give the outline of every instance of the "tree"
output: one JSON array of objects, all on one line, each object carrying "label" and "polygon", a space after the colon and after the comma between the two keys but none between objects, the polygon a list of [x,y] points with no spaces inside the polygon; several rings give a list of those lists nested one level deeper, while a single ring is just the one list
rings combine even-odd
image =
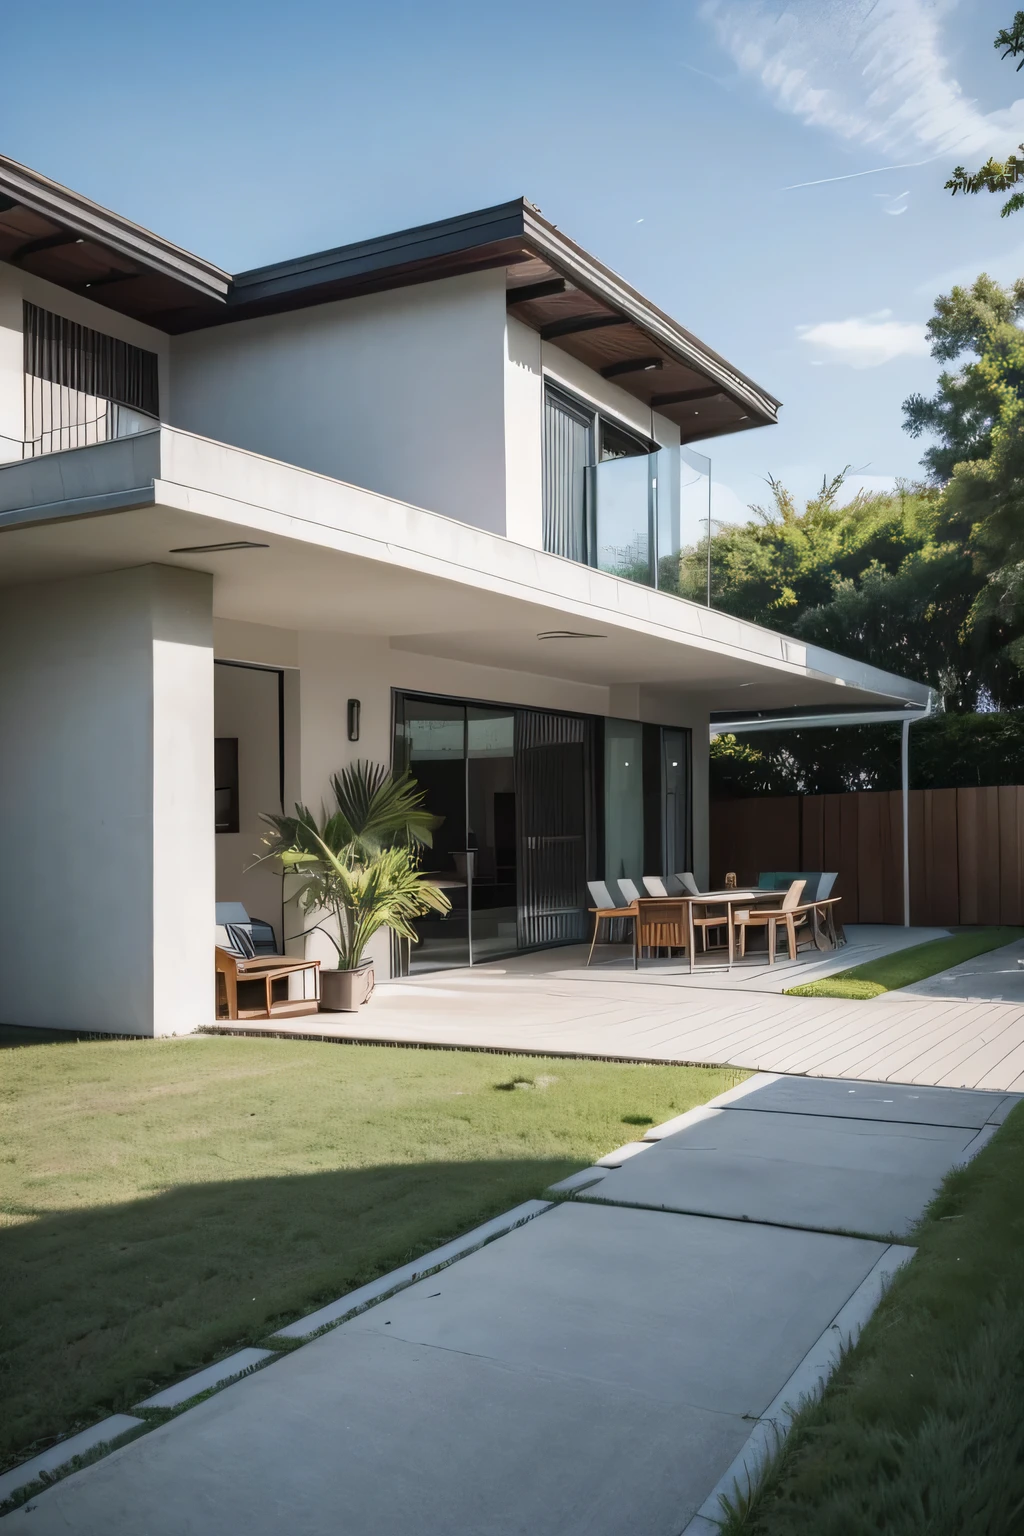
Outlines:
[{"label": "tree", "polygon": [[[712,601],[717,608],[936,687],[952,710],[1024,703],[1024,679],[1005,649],[1006,637],[974,611],[985,583],[970,543],[970,526],[950,517],[944,493],[933,485],[901,486],[889,495],[858,494],[841,505],[843,474],[824,481],[821,490],[799,510],[790,491],[772,478],[772,504],[752,508],[755,517],[743,525],[722,528],[712,539]],[[683,594],[699,600],[705,593],[707,545],[685,552],[681,566]]]},{"label": "tree", "polygon": [[936,392],[930,399],[916,393],[903,404],[905,430],[915,438],[927,432],[935,434],[940,442],[926,451],[921,462],[934,482],[947,483],[958,463],[988,458],[992,445],[992,433],[1009,392],[1024,399],[1024,337],[1016,322],[1024,315],[1024,278],[1005,288],[983,272],[968,289],[959,286],[935,301],[935,312],[927,327],[933,358],[942,363],[962,361],[959,370],[941,372]]},{"label": "tree", "polygon": [[[959,192],[972,195],[984,190],[994,194],[1007,192],[1024,178],[1024,143],[1018,146],[1019,154],[1011,154],[1001,162],[992,157],[975,172],[967,172],[963,166],[957,166],[944,187],[954,195]],[[1010,28],[1001,29],[994,41],[994,47],[1002,52],[1002,58],[1020,58],[1017,71],[1024,65],[1024,12],[1017,11]],[[1024,207],[1024,190],[1011,194],[1000,210],[1000,217],[1006,217]]]}]

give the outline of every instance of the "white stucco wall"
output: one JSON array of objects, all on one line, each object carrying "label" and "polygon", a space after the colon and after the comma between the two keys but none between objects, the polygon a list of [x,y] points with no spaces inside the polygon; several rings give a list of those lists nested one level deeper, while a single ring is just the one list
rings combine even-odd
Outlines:
[{"label": "white stucco wall", "polygon": [[24,398],[23,299],[77,323],[156,353],[158,357],[159,392],[162,407],[169,395],[169,339],[166,334],[106,308],[82,295],[75,294],[6,263],[0,262],[0,463],[21,458],[24,434]]},{"label": "white stucco wall", "polygon": [[543,492],[543,396],[542,345],[539,334],[514,317],[508,316],[506,331],[505,382],[506,521],[508,538],[535,548],[543,548],[542,496]]},{"label": "white stucco wall", "polygon": [[504,382],[505,279],[499,269],[224,326],[172,339],[173,377],[170,418],[177,426],[349,482],[499,533],[505,532]]},{"label": "white stucco wall", "polygon": [[9,1023],[146,1035],[189,1032],[212,1018],[213,768],[212,583],[202,573],[150,566],[5,592],[0,614],[0,821],[4,829],[4,856],[0,863],[0,1018]]}]

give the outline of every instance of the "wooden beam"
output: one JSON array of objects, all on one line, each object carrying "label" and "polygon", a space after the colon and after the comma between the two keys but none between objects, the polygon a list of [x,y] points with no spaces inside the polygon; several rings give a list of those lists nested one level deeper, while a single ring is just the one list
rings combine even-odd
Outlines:
[{"label": "wooden beam", "polygon": [[627,325],[632,323],[628,318],[616,315],[606,315],[596,316],[591,315],[572,317],[557,321],[542,327],[539,334],[542,340],[552,340],[564,336],[617,326]]},{"label": "wooden beam", "polygon": [[604,367],[600,371],[602,377],[609,379],[640,371],[659,371],[663,366],[663,359],[659,356],[641,358],[619,362]]},{"label": "wooden beam", "polygon": [[568,290],[567,279],[559,277],[507,290],[506,303],[508,307],[535,300],[564,293]]},{"label": "wooden beam", "polygon": [[74,244],[85,244],[84,239],[68,231],[64,231],[24,242],[7,258],[11,264],[18,265],[27,257],[35,253]]},{"label": "wooden beam", "polygon": [[83,292],[117,283],[139,278],[142,274],[138,272],[112,271],[111,272],[74,285],[75,291]]},{"label": "wooden beam", "polygon": [[658,395],[652,398],[651,405],[655,408],[694,401],[713,398],[726,393],[720,386],[708,386]]}]

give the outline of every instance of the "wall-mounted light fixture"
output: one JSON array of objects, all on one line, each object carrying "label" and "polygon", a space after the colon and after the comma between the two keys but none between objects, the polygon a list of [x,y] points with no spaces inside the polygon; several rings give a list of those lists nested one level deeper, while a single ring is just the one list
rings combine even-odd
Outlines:
[{"label": "wall-mounted light fixture", "polygon": [[361,704],[359,699],[351,698],[347,701],[347,737],[350,742],[358,742],[360,735],[360,722]]}]

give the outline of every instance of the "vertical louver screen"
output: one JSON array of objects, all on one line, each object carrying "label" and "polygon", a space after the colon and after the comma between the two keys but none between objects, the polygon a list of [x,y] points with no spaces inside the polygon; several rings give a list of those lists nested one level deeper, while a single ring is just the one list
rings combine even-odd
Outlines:
[{"label": "vertical louver screen", "polygon": [[103,441],[140,429],[135,413],[144,418],[159,418],[158,355],[24,302],[24,362],[26,405],[26,453],[30,456]]},{"label": "vertical louver screen", "polygon": [[515,723],[515,761],[518,846],[518,941],[521,948],[584,940],[587,934],[586,881],[588,873],[591,734],[590,720],[519,709]]},{"label": "vertical louver screen", "polygon": [[543,533],[545,550],[582,563],[587,561],[587,475],[594,462],[593,444],[594,432],[593,419],[549,387],[545,392],[544,413],[544,468]]}]

